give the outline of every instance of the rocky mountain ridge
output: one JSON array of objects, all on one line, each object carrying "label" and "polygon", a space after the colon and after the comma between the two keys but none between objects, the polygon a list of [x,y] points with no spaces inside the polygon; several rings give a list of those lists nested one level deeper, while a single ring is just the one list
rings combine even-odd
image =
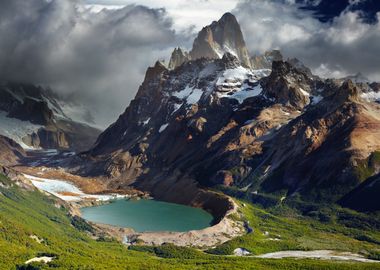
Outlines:
[{"label": "rocky mountain ridge", "polygon": [[[191,192],[199,187],[222,185],[253,194],[275,194],[281,197],[299,196],[303,199],[318,202],[338,202],[372,176],[378,174],[378,169],[363,177],[361,165],[368,157],[380,150],[380,121],[379,92],[375,84],[364,83],[356,84],[349,80],[323,79],[313,75],[309,69],[296,59],[273,61],[271,69],[256,69],[246,65],[246,61],[234,53],[226,52],[222,56],[194,57],[194,51],[190,59],[170,69],[160,62],[149,68],[135,98],[117,121],[101,134],[93,148],[81,157],[87,163],[79,171],[84,174],[110,176],[110,186],[119,188],[130,185],[149,191],[154,195],[164,199],[170,196],[178,201],[196,194]],[[199,39],[217,28],[214,23],[214,28],[204,28],[194,43],[195,48],[199,48]],[[173,63],[181,63],[179,56]],[[231,29],[236,27],[226,26],[222,29]]]}]

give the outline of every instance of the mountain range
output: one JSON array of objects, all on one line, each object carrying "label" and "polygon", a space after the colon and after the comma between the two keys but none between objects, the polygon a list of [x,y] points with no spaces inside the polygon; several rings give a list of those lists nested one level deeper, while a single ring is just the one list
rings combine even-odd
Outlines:
[{"label": "mountain range", "polygon": [[202,29],[196,38],[190,53],[177,47],[173,52],[169,65],[158,61],[146,71],[145,78],[132,102],[116,121],[100,135],[92,148],[81,155],[80,174],[96,176],[108,175],[112,188],[121,188],[131,185],[150,192],[155,196],[180,202],[190,200],[183,191],[195,190],[187,193],[189,197],[200,187],[222,187],[258,196],[272,194],[280,198],[299,197],[303,200],[320,203],[337,202],[360,210],[379,210],[379,206],[363,194],[378,193],[378,175],[380,171],[380,104],[379,84],[352,78],[324,79],[315,75],[297,59],[284,59],[279,51],[268,52],[261,56],[250,57],[238,22],[231,13],[226,13],[221,19]]},{"label": "mountain range", "polygon": [[[380,201],[377,197],[380,193],[380,83],[372,82],[361,73],[341,78],[322,78],[316,75],[297,58],[287,58],[277,49],[254,55],[250,54],[238,22],[233,14],[227,13],[199,31],[190,50],[178,47],[173,50],[169,62],[158,61],[146,70],[145,77],[134,98],[114,123],[102,131],[95,124],[95,120],[86,108],[73,98],[63,97],[47,86],[20,82],[0,82],[0,269],[293,269],[380,269]],[[186,225],[207,217],[201,227],[165,227],[179,220]],[[319,8],[328,5],[326,1],[297,1],[309,8]],[[149,222],[152,227],[139,228]]]}]

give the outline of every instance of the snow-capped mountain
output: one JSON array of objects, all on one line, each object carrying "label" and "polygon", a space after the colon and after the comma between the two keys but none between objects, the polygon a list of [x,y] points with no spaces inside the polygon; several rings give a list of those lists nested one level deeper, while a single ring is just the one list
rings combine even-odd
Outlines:
[{"label": "snow-capped mountain", "polygon": [[[203,29],[195,41],[190,58],[176,48],[170,69],[160,62],[149,68],[135,98],[119,119],[101,134],[93,148],[82,157],[88,161],[81,169],[83,173],[95,175],[110,175],[110,186],[121,187],[132,184],[161,198],[181,202],[197,196],[197,187],[219,185],[230,186],[251,193],[275,193],[290,197],[298,194],[305,200],[338,202],[354,190],[370,176],[378,174],[380,166],[376,165],[369,175],[360,175],[361,166],[373,166],[373,157],[380,149],[380,107],[377,101],[379,90],[377,83],[355,83],[350,80],[323,79],[316,76],[297,59],[275,61],[279,53],[266,54],[260,58],[272,62],[270,68],[256,68],[246,64],[248,60],[240,53],[228,51],[216,53],[213,46],[215,33],[228,33],[228,44],[239,44],[243,39],[237,23],[232,14],[226,14],[219,22]],[[349,206],[350,198],[343,200]]]},{"label": "snow-capped mountain", "polygon": [[[91,145],[100,131],[96,128],[89,126],[86,120],[81,118],[80,111],[81,107],[64,101],[54,94],[50,89],[28,84],[4,82],[0,84],[0,134],[13,140],[26,149],[31,148],[56,148],[61,149],[84,150]],[[87,115],[84,109],[82,115]]]}]

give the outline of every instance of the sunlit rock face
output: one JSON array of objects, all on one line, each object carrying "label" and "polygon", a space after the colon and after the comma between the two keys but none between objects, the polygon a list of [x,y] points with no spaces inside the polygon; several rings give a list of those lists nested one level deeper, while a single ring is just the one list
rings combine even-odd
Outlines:
[{"label": "sunlit rock face", "polygon": [[239,25],[234,15],[230,13],[226,13],[219,21],[215,21],[210,25],[203,28],[198,35],[194,42],[190,55],[192,59],[198,59],[203,57],[213,59],[222,58],[226,52],[231,53],[239,59],[243,66],[247,67],[251,67],[248,51]]}]

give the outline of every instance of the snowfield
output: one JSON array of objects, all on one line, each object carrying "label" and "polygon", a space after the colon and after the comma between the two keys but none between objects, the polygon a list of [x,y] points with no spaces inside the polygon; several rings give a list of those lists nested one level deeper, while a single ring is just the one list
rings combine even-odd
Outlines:
[{"label": "snowfield", "polygon": [[62,180],[41,178],[25,174],[23,176],[31,181],[34,186],[41,190],[49,193],[63,200],[72,202],[79,201],[86,199],[93,199],[99,201],[106,201],[115,199],[120,198],[124,198],[127,196],[118,195],[114,194],[104,195],[99,195],[87,194],[83,192],[76,186],[68,182]]},{"label": "snowfield", "polygon": [[225,83],[227,81],[239,81],[241,82],[248,78],[248,77],[253,75],[252,71],[241,66],[240,66],[233,69],[229,69],[225,70],[222,76],[218,78],[217,85],[221,85]]},{"label": "snowfield", "polygon": [[220,97],[224,97],[236,99],[239,103],[240,104],[244,102],[244,100],[248,98],[257,96],[261,94],[262,90],[262,88],[260,84],[252,89],[249,88],[238,91],[231,95],[223,94],[225,95],[219,95]]},{"label": "snowfield", "polygon": [[0,134],[9,138],[10,138],[19,144],[25,149],[35,149],[25,144],[22,139],[27,136],[37,132],[42,126],[33,124],[28,121],[22,121],[18,119],[14,118],[9,118],[7,117],[7,113],[3,111],[0,111]]},{"label": "snowfield", "polygon": [[185,89],[182,90],[177,92],[172,93],[172,96],[174,96],[185,101],[188,105],[192,105],[193,104],[198,103],[203,93],[202,89],[193,88],[189,86],[186,86]]},{"label": "snowfield", "polygon": [[188,85],[182,90],[170,93],[167,95],[176,97],[183,102],[175,105],[171,114],[177,111],[183,104],[189,105],[198,104],[204,94],[208,96],[213,94],[220,98],[228,98],[237,100],[241,104],[245,99],[257,96],[261,94],[262,90],[261,86],[258,84],[258,80],[269,75],[272,71],[269,69],[263,69],[253,70],[240,66],[219,72],[216,64],[212,63],[207,65],[199,72],[198,77],[200,79],[214,75],[215,80],[204,88],[200,89],[193,86]]},{"label": "snowfield", "polygon": [[252,254],[249,251],[243,248],[236,248],[233,252],[234,255],[237,256],[246,256]]},{"label": "snowfield", "polygon": [[257,96],[261,94],[262,88],[260,84],[254,87],[249,86],[255,83],[260,79],[268,75],[271,72],[267,70],[251,70],[240,66],[233,69],[229,69],[224,71],[223,75],[219,77],[216,84],[222,91],[217,93],[219,98],[231,98],[237,100],[240,104],[244,102],[244,100],[248,98]]}]

